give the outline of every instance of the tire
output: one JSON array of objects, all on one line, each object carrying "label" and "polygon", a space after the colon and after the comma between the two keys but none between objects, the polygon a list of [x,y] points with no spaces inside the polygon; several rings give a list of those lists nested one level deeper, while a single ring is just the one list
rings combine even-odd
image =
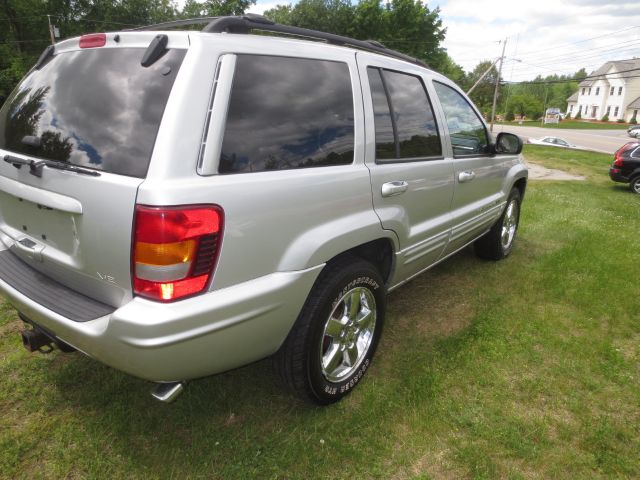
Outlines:
[{"label": "tire", "polygon": [[508,256],[512,251],[518,227],[520,215],[521,196],[518,188],[513,188],[509,195],[505,209],[497,222],[493,226],[489,232],[477,240],[474,244],[476,255],[483,259],[494,260],[501,260]]},{"label": "tire", "polygon": [[293,327],[284,343],[273,359],[274,368],[287,386],[298,396],[320,405],[326,405],[336,402],[349,393],[358,384],[369,367],[381,335],[386,305],[386,293],[383,280],[377,269],[370,263],[353,256],[345,256],[327,265],[316,281]]},{"label": "tire", "polygon": [[637,193],[635,194],[640,194],[640,175],[637,175],[630,180],[629,186],[632,192]]}]

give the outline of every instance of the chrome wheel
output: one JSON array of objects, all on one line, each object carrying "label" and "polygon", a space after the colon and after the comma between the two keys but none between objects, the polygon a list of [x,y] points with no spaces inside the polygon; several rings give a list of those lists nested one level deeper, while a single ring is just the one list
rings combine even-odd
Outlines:
[{"label": "chrome wheel", "polygon": [[503,250],[507,250],[511,247],[516,231],[518,222],[519,208],[517,199],[512,199],[508,205],[503,219],[501,235],[501,242]]},{"label": "chrome wheel", "polygon": [[329,381],[338,382],[352,374],[360,365],[367,354],[372,342],[376,325],[376,304],[374,295],[367,287],[355,287],[340,298],[330,315],[325,325],[320,352],[322,372],[323,376]]},{"label": "chrome wheel", "polygon": [[632,191],[637,194],[640,194],[640,177],[633,179],[631,186]]}]

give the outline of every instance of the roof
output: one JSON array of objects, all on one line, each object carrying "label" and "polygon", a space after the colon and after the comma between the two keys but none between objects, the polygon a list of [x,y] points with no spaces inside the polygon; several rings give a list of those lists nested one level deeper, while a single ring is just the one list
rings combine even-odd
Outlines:
[{"label": "roof", "polygon": [[[589,75],[589,77],[596,77],[584,80],[578,85],[581,87],[586,87],[590,86],[595,82],[602,79],[607,79],[605,75],[613,67],[617,72],[633,69],[640,69],[640,58],[636,58],[632,59],[607,62]],[[616,75],[616,78],[621,78],[625,79],[631,77],[636,76],[636,72],[627,72]]]},{"label": "roof", "polygon": [[638,97],[630,103],[627,107],[627,108],[636,109],[640,109],[640,97]]},{"label": "roof", "polygon": [[578,98],[578,91],[571,95],[571,96],[567,98],[567,102],[577,102]]}]

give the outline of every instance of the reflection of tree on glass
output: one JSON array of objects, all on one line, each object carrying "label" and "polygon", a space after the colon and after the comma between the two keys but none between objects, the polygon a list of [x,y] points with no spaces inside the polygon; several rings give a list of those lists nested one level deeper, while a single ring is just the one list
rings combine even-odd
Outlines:
[{"label": "reflection of tree on glass", "polygon": [[[9,113],[10,120],[6,126],[5,134],[7,139],[7,149],[14,151],[20,151],[28,155],[65,162],[69,160],[73,147],[69,137],[63,138],[60,132],[48,130],[41,133],[37,131],[40,120],[45,111],[43,107],[45,98],[50,91],[50,87],[42,87],[31,93],[31,89],[25,89],[18,94]],[[39,146],[28,144],[23,140],[28,136],[39,138]]]}]

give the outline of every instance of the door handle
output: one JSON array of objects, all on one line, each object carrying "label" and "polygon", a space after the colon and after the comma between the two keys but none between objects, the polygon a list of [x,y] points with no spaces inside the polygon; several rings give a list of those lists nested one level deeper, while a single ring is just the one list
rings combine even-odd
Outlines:
[{"label": "door handle", "polygon": [[476,175],[474,171],[463,171],[458,174],[458,177],[459,183],[469,182],[473,180],[474,179]]},{"label": "door handle", "polygon": [[408,188],[408,182],[404,181],[394,181],[392,182],[387,182],[382,185],[381,193],[383,197],[388,197],[398,195],[404,193]]}]

